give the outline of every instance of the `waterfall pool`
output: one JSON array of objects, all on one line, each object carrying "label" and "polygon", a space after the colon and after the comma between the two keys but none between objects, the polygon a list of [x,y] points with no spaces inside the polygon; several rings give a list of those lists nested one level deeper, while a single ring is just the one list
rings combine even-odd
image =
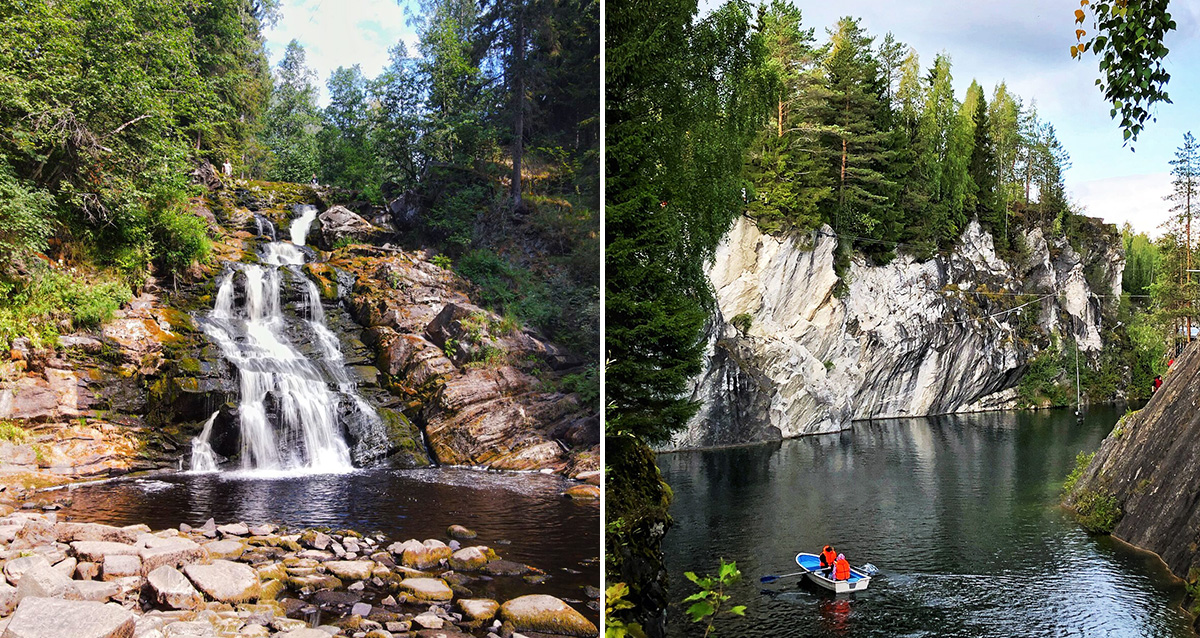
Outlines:
[{"label": "waterfall pool", "polygon": [[59,513],[59,518],[122,525],[144,523],[157,530],[185,523],[198,527],[212,516],[218,522],[272,523],[294,527],[325,527],[383,533],[391,541],[436,538],[448,541],[446,529],[456,523],[478,532],[478,538],[462,543],[492,546],[503,559],[522,562],[545,572],[549,579],[536,585],[515,576],[472,585],[476,595],[503,600],[524,594],[545,593],[567,600],[598,625],[600,614],[589,606],[584,586],[599,587],[600,514],[598,504],[576,502],[561,496],[563,489],[575,483],[547,474],[492,472],[462,468],[427,468],[410,470],[361,470],[344,473],[297,475],[262,478],[237,473],[169,474],[80,486],[71,491],[71,503]]},{"label": "waterfall pool", "polygon": [[[716,626],[718,636],[829,636],[1194,636],[1188,615],[1179,607],[1185,590],[1157,557],[1105,536],[1088,536],[1059,505],[1063,481],[1074,466],[1077,453],[1094,451],[1124,411],[1093,407],[1079,420],[1068,410],[996,413],[860,422],[849,431],[748,447],[660,455],[659,466],[675,495],[670,512],[675,522],[663,543],[675,601],[696,591],[682,572],[715,573],[720,558],[735,560],[745,577],[731,592],[730,605],[747,605],[745,618],[721,619]],[[881,570],[864,593],[838,597],[791,578],[763,586],[759,577],[796,572],[796,552],[817,552],[829,542],[855,565],[871,562]],[[700,635],[677,606],[670,610],[669,636]]]}]

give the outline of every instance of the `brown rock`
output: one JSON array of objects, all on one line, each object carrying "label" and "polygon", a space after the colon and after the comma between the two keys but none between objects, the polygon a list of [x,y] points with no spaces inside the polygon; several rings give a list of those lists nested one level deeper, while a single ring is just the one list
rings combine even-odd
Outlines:
[{"label": "brown rock", "polygon": [[569,488],[564,492],[564,496],[572,499],[581,500],[598,500],[600,497],[600,489],[596,486],[588,484],[576,485]]}]

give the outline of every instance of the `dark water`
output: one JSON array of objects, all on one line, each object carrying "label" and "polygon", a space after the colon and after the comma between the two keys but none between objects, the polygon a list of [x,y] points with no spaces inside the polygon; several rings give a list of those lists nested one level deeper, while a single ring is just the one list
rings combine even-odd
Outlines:
[{"label": "dark water", "polygon": [[[732,604],[747,604],[746,618],[717,624],[720,636],[1029,636],[1192,637],[1189,619],[1180,608],[1183,590],[1157,558],[1106,537],[1091,537],[1082,532],[1057,505],[1062,483],[1079,451],[1094,451],[1121,414],[1113,409],[1091,409],[1080,424],[1070,412],[1002,413],[861,423],[843,434],[804,438],[755,447],[662,455],[658,463],[676,495],[671,510],[675,523],[664,544],[676,599],[695,591],[682,572],[714,573],[720,557],[736,560],[745,578],[734,590]],[[794,555],[799,551],[817,552],[829,541],[855,565],[871,562],[883,572],[864,593],[838,598],[791,578],[762,586],[760,576],[795,572]],[[699,636],[702,630],[672,608],[671,636]]]},{"label": "dark water", "polygon": [[[600,545],[599,507],[594,503],[578,503],[559,496],[568,484],[558,477],[539,474],[498,473],[449,468],[360,472],[271,479],[230,478],[219,474],[192,475],[182,474],[80,487],[72,492],[72,504],[60,514],[71,519],[116,524],[146,523],[156,530],[185,523],[199,525],[212,516],[220,523],[242,521],[251,524],[268,522],[294,527],[328,527],[366,532],[379,531],[392,540],[437,538],[447,541],[446,528],[452,524],[466,525],[480,535],[470,542],[492,546],[502,558],[526,563],[551,575],[547,582],[533,586],[518,578],[500,579],[483,586],[472,585],[476,594],[505,599],[528,593],[547,593],[570,601],[588,602],[582,587],[600,585],[598,558]],[[597,623],[599,613],[577,602],[574,606]]]}]

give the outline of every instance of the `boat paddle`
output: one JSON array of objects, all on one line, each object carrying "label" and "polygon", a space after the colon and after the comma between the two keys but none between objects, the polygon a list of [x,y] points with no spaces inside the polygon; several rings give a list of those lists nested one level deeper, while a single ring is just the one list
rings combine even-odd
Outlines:
[{"label": "boat paddle", "polygon": [[760,578],[760,583],[771,583],[786,577],[801,575],[809,573],[809,570],[804,570],[804,571],[781,575],[767,575]]}]

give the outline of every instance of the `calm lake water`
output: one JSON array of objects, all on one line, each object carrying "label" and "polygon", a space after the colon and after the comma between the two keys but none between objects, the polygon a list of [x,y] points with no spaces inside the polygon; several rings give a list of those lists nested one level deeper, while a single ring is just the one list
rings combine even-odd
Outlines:
[{"label": "calm lake water", "polygon": [[453,468],[431,468],[412,470],[363,470],[350,473],[273,478],[238,478],[225,474],[178,474],[100,484],[74,489],[72,504],[59,514],[70,519],[123,525],[144,522],[156,530],[187,523],[196,527],[212,516],[219,522],[274,523],[294,527],[325,527],[382,533],[393,540],[437,538],[447,541],[446,528],[452,524],[462,524],[478,532],[478,538],[467,542],[491,546],[505,559],[521,562],[545,571],[551,578],[542,584],[531,585],[519,578],[498,578],[491,582],[471,584],[477,595],[503,600],[527,593],[546,593],[565,599],[596,623],[600,614],[588,606],[584,585],[599,586],[600,508],[594,503],[581,503],[559,496],[571,483],[553,475],[502,473]]},{"label": "calm lake water", "polygon": [[[1062,484],[1080,451],[1094,451],[1123,411],[1095,407],[1080,421],[1068,410],[859,422],[851,431],[751,447],[661,455],[658,464],[676,496],[670,511],[676,522],[664,541],[674,598],[680,599],[696,590],[682,572],[715,573],[720,557],[736,561],[745,578],[732,592],[734,604],[746,604],[746,618],[717,623],[721,636],[1026,636],[1193,637],[1189,617],[1180,608],[1184,590],[1156,557],[1105,537],[1092,537],[1081,531],[1058,505]],[[798,551],[815,552],[830,542],[855,565],[871,562],[881,570],[866,592],[837,598],[794,577],[763,586],[760,576],[798,572],[793,558]],[[700,636],[703,627],[689,623],[681,609],[672,609],[671,636]]]}]

